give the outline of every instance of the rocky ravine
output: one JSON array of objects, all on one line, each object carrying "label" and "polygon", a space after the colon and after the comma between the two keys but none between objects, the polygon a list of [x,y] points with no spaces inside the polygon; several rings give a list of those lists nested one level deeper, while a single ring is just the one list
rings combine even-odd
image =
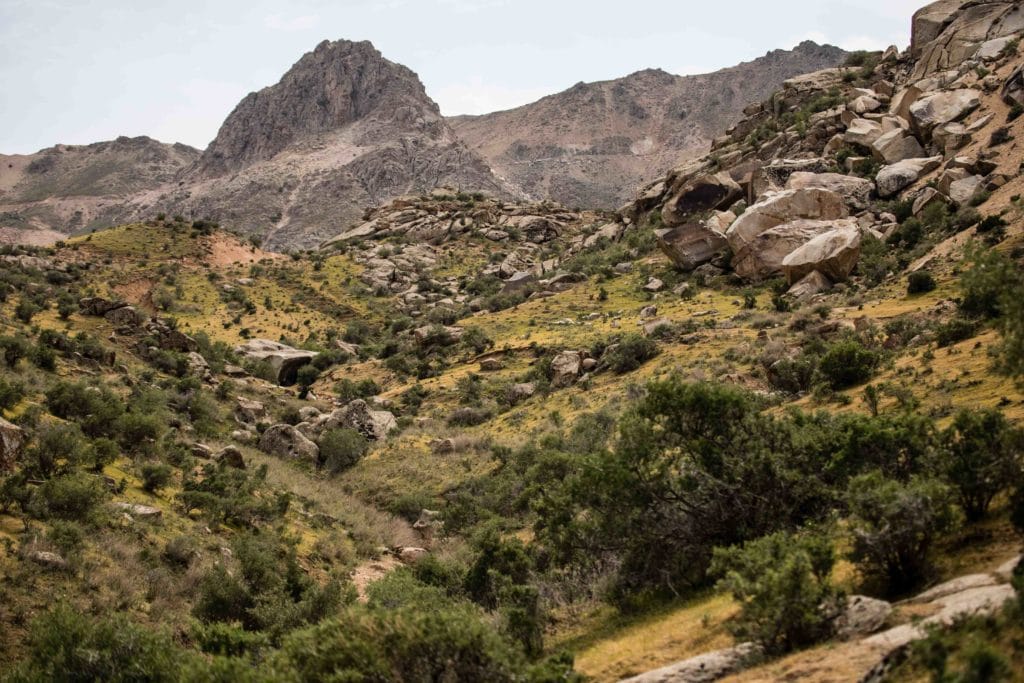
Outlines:
[{"label": "rocky ravine", "polygon": [[479,116],[453,117],[450,121],[457,134],[499,174],[536,198],[551,198],[566,205],[594,208],[615,208],[631,198],[638,187],[688,156],[699,153],[730,124],[740,119],[745,106],[768,96],[788,78],[841,64],[848,54],[839,48],[805,42],[790,50],[775,50],[755,60],[709,74],[681,77],[659,70],[644,70],[619,79],[594,83],[580,83],[567,90],[516,109]]}]

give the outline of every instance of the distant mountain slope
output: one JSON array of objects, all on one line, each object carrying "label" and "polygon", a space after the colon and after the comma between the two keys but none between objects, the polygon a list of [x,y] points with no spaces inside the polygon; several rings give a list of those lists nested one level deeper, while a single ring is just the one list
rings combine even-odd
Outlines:
[{"label": "distant mountain slope", "polygon": [[55,233],[70,233],[104,221],[103,215],[132,195],[166,185],[200,157],[200,151],[182,144],[165,144],[147,137],[121,137],[113,141],[82,145],[57,145],[29,155],[0,155],[0,241],[45,241]]},{"label": "distant mountain slope", "polygon": [[804,42],[792,50],[775,50],[758,59],[706,75],[679,77],[660,70],[644,70],[616,80],[576,85],[567,90],[516,109],[479,116],[458,116],[449,120],[458,135],[499,174],[536,198],[550,197],[570,206],[613,208],[630,199],[639,185],[679,162],[686,155],[702,151],[732,123],[740,119],[745,105],[765,99],[788,78],[838,65],[848,54],[839,48]]},{"label": "distant mountain slope", "polygon": [[369,42],[340,41],[322,43],[301,58],[278,83],[245,97],[225,121],[215,139],[197,161],[183,173],[181,184],[158,196],[142,196],[135,202],[139,210],[152,206],[198,217],[209,217],[246,232],[264,236],[267,247],[281,249],[314,245],[360,218],[364,209],[406,193],[426,191],[442,185],[506,196],[511,194],[483,162],[459,141],[413,71],[385,59]]}]

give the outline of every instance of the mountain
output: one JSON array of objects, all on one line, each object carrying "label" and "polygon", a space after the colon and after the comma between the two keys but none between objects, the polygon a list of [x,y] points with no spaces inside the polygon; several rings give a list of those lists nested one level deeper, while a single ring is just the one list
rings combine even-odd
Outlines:
[{"label": "mountain", "polygon": [[616,80],[578,84],[567,90],[515,109],[479,116],[460,116],[449,119],[457,134],[499,174],[536,198],[551,198],[570,206],[613,209],[632,197],[637,187],[687,156],[704,151],[711,141],[742,116],[743,107],[766,98],[788,78],[841,64],[848,54],[839,48],[803,42],[792,50],[775,50],[755,60],[709,74],[680,77],[658,70],[644,70]]},{"label": "mountain", "polygon": [[493,175],[485,162],[461,144],[416,75],[406,67],[388,61],[369,42],[324,41],[300,59],[277,84],[246,96],[226,119],[214,141],[196,162],[183,172],[178,185],[157,196],[145,195],[135,200],[135,216],[154,206],[169,212],[215,219],[243,232],[261,235],[269,249],[312,246],[360,218],[366,206],[376,205],[400,195],[426,191],[442,185],[508,197],[512,191]]},{"label": "mountain", "polygon": [[0,155],[0,242],[51,242],[65,234],[109,223],[104,221],[108,213],[132,195],[166,185],[199,159],[200,151],[182,144],[165,144],[147,137],[120,137],[115,140],[87,145],[57,145],[29,155]]}]

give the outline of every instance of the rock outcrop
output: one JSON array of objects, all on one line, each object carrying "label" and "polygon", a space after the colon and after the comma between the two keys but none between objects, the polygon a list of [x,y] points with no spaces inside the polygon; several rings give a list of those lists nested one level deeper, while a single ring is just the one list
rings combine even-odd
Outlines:
[{"label": "rock outcrop", "polygon": [[309,363],[318,355],[316,352],[296,349],[281,343],[263,339],[253,339],[235,348],[235,352],[244,357],[254,361],[267,363],[274,375],[278,384],[287,385],[294,383],[299,368]]},{"label": "rock outcrop", "polygon": [[17,426],[0,417],[0,472],[9,471],[13,470],[14,466],[18,459],[25,441],[25,435],[23,430]]}]

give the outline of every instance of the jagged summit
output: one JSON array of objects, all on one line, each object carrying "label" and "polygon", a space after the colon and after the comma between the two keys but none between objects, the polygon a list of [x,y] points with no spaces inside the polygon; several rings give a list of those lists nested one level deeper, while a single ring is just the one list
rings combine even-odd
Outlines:
[{"label": "jagged summit", "polygon": [[437,105],[427,95],[417,75],[409,69],[388,60],[368,41],[322,41],[313,51],[307,53],[275,84],[246,96],[230,114],[192,172],[207,177],[238,170],[269,159],[293,144],[304,139],[336,131],[360,121],[370,123],[353,141],[359,145],[371,145],[397,134],[424,135],[436,139],[445,135]]}]

